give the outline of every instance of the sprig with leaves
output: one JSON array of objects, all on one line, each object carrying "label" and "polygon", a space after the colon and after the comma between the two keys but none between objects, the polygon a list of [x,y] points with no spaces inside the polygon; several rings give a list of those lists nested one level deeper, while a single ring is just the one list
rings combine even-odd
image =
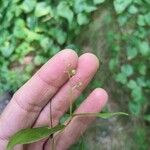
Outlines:
[{"label": "sprig with leaves", "polygon": [[[69,124],[74,117],[84,117],[89,116],[93,117],[93,116],[105,119],[107,119],[114,116],[119,115],[128,115],[128,114],[123,112],[107,113],[73,113],[72,107],[72,103],[70,99],[70,114],[67,120],[68,120],[66,124],[61,124],[54,126],[53,125],[52,111],[51,109],[52,107],[50,102],[50,108],[49,106],[50,112],[50,118],[49,122],[50,122],[49,126],[45,127],[31,128],[23,129],[15,134],[10,138],[7,146],[7,150],[12,150],[14,147],[15,146],[19,144],[30,144],[46,138],[47,138],[46,142],[48,142],[49,138],[51,138],[52,142],[51,149],[53,149],[54,150],[55,148],[54,134],[57,132],[58,133],[65,129]],[[75,76],[76,70],[72,69],[74,70],[69,70],[67,73],[69,77],[69,80],[74,74]],[[77,88],[82,85],[80,81],[79,83],[72,87],[71,89],[70,96],[72,96],[72,93],[75,88]]]}]

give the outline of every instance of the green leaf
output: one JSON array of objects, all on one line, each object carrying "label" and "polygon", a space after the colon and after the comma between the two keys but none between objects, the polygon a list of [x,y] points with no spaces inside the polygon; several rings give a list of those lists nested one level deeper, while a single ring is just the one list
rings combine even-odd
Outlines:
[{"label": "green leaf", "polygon": [[150,26],[150,12],[148,13],[145,15],[144,14],[145,22],[148,23],[146,24]]},{"label": "green leaf", "polygon": [[118,14],[122,13],[127,7],[131,4],[132,0],[114,0],[114,5],[115,9]]},{"label": "green leaf", "polygon": [[128,10],[130,12],[128,13],[135,14],[138,12],[138,8],[136,6],[132,5],[131,5]]},{"label": "green leaf", "polygon": [[67,38],[67,33],[62,30],[63,29],[57,28],[52,28],[49,32],[50,35],[55,38],[60,45],[64,44]]},{"label": "green leaf", "polygon": [[39,55],[37,55],[34,59],[34,64],[37,66],[42,65],[45,61],[44,57]]},{"label": "green leaf", "polygon": [[80,13],[84,12],[89,13],[95,11],[97,8],[94,6],[90,4],[84,0],[75,0],[73,7],[74,5],[74,9],[77,14]]},{"label": "green leaf", "polygon": [[6,42],[8,41],[5,42],[3,47],[0,47],[0,51],[4,57],[8,58],[12,53],[13,53],[14,49],[10,43],[11,42]]},{"label": "green leaf", "polygon": [[72,11],[67,3],[68,2],[62,1],[61,1],[57,7],[57,14],[62,17],[68,20],[69,24],[71,24],[73,20],[73,15],[74,17],[73,11]]},{"label": "green leaf", "polygon": [[146,82],[146,85],[149,89],[150,87],[150,80],[149,78]]},{"label": "green leaf", "polygon": [[137,87],[137,83],[133,80],[131,80],[127,83],[127,87],[131,89],[135,89]]},{"label": "green leaf", "polygon": [[30,53],[30,52],[34,50],[33,47],[31,47],[29,43],[25,42],[22,42],[22,44],[21,42],[19,46],[18,44],[18,48],[17,46],[15,51],[19,58],[20,57],[25,56]]},{"label": "green leaf", "polygon": [[46,2],[40,2],[38,3],[37,4],[35,10],[35,16],[37,17],[41,17],[49,14],[50,15],[52,16],[51,12],[50,14],[51,10],[51,9],[49,5],[48,6]]},{"label": "green leaf", "polygon": [[17,19],[15,23],[15,25],[13,31],[14,36],[20,39],[22,39],[26,38],[27,34],[25,30],[26,30],[25,25],[25,23],[23,19]]},{"label": "green leaf", "polygon": [[40,45],[44,50],[45,51],[47,52],[52,46],[54,42],[53,40],[45,36],[46,37],[41,38],[40,43]]},{"label": "green leaf", "polygon": [[30,29],[34,31],[37,27],[38,25],[38,18],[34,16],[28,16],[27,19],[27,25],[29,28]]},{"label": "green leaf", "polygon": [[50,53],[52,56],[59,52],[61,50],[59,46],[55,44],[54,43],[50,50]]},{"label": "green leaf", "polygon": [[112,58],[109,62],[109,68],[110,70],[114,70],[118,68],[117,67],[119,63],[117,58]]},{"label": "green leaf", "polygon": [[106,1],[104,0],[94,0],[94,4],[97,4],[95,5],[100,4]]},{"label": "green leaf", "polygon": [[36,4],[36,0],[24,0],[21,6],[21,7],[24,11],[24,12],[28,13],[31,12],[34,8]]},{"label": "green leaf", "polygon": [[127,56],[128,60],[130,60],[136,57],[138,53],[137,49],[135,48],[128,48],[127,51]]},{"label": "green leaf", "polygon": [[126,64],[122,66],[121,69],[122,73],[124,73],[127,77],[132,75],[133,73],[133,67],[131,65],[127,64]]},{"label": "green leaf", "polygon": [[146,56],[150,55],[150,47],[147,41],[142,41],[144,42],[140,42],[139,45],[139,49],[140,53],[144,56]]},{"label": "green leaf", "polygon": [[56,33],[56,38],[57,42],[61,45],[65,43],[67,38],[67,36],[66,32],[65,32],[62,30],[58,30],[57,35]]},{"label": "green leaf", "polygon": [[84,9],[86,13],[89,13],[95,11],[97,8],[94,6],[86,5]]},{"label": "green leaf", "polygon": [[12,150],[15,145],[20,144],[28,144],[38,141],[47,137],[55,133],[56,132],[61,130],[65,128],[65,126],[63,125],[57,125],[59,126],[55,126],[54,128],[43,127],[35,128],[24,129],[18,132],[10,138],[9,142],[7,146],[7,150]]},{"label": "green leaf", "polygon": [[131,95],[134,99],[134,101],[139,102],[141,102],[142,96],[142,91],[141,87],[138,86],[132,90]]},{"label": "green leaf", "polygon": [[117,74],[117,76],[115,78],[115,80],[123,84],[126,84],[127,80],[127,76],[123,73],[121,73]]},{"label": "green leaf", "polygon": [[26,27],[25,32],[27,35],[27,41],[32,42],[30,41],[39,40],[41,39],[41,35],[37,33],[27,29]]},{"label": "green leaf", "polygon": [[128,19],[128,16],[126,15],[119,15],[117,20],[118,20],[120,26],[122,26],[126,24]]},{"label": "green leaf", "polygon": [[146,24],[144,15],[139,15],[137,20],[137,24],[141,26],[145,26]]},{"label": "green leaf", "polygon": [[74,9],[77,14],[83,12],[86,5],[87,5],[85,1],[83,0],[75,0],[74,3],[73,7],[74,5]]},{"label": "green leaf", "polygon": [[144,121],[145,120],[150,122],[150,113],[149,115],[145,115],[144,117]]},{"label": "green leaf", "polygon": [[140,63],[138,67],[138,70],[141,75],[146,75],[147,65],[143,63]]},{"label": "green leaf", "polygon": [[89,19],[85,13],[79,13],[77,16],[77,21],[79,25],[84,25],[88,23],[89,21]]},{"label": "green leaf", "polygon": [[147,85],[146,86],[146,81],[143,76],[142,77],[138,77],[136,81],[137,81],[137,84],[141,87],[146,87]]},{"label": "green leaf", "polygon": [[107,119],[113,117],[117,115],[124,115],[128,116],[128,114],[124,112],[115,112],[113,113],[83,113],[73,114],[73,116],[95,116],[100,118]]},{"label": "green leaf", "polygon": [[128,116],[128,114],[123,112],[116,112],[112,113],[100,113],[95,116],[105,119],[106,119],[119,115],[123,115]]},{"label": "green leaf", "polygon": [[141,105],[140,104],[133,101],[130,101],[129,104],[129,109],[132,114],[138,116],[140,114],[141,110]]}]

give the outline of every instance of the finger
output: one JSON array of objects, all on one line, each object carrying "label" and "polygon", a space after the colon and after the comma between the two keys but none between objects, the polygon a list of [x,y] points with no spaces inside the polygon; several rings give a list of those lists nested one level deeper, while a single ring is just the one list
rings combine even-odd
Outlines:
[{"label": "finger", "polygon": [[[64,130],[64,131],[56,136],[56,146],[55,144],[56,150],[65,150],[69,148],[81,135],[86,129],[89,125],[95,118],[96,117],[87,117],[87,116],[82,117],[76,116],[78,117],[73,118],[71,122],[69,124]],[[98,88],[94,90],[89,96],[81,105],[76,111],[75,113],[96,113],[102,110],[106,103],[108,98],[107,93],[102,89]],[[46,147],[47,150],[50,145],[48,144],[47,144]]]},{"label": "finger", "polygon": [[[67,111],[70,105],[70,102],[73,102],[80,95],[83,90],[87,85],[93,77],[97,70],[99,66],[99,62],[95,55],[88,53],[86,53],[79,57],[77,71],[76,69],[76,74],[66,83],[52,99],[51,102],[51,109],[52,109],[51,113],[53,121],[52,120],[53,124],[54,127],[57,123],[58,124],[60,117],[65,113],[63,112]],[[50,123],[50,103],[48,103],[39,116],[34,126],[36,127],[38,126],[42,126],[49,125]],[[38,145],[39,146],[40,144],[41,148],[44,142],[40,142],[32,144],[27,148],[31,149],[35,149]],[[77,86],[79,82],[83,84],[81,86],[76,88],[76,84]],[[93,67],[88,67],[91,66]]]},{"label": "finger", "polygon": [[[53,124],[54,125],[58,124],[60,117],[67,111],[69,107],[81,93],[85,88],[87,85],[91,80],[95,74],[99,66],[99,62],[95,55],[88,53],[86,53],[79,57],[78,65],[76,73],[59,91],[52,99],[51,104],[51,109],[52,114]],[[50,121],[50,103],[47,104],[47,105],[42,111],[40,115],[35,124],[36,128],[38,126],[49,125]],[[88,67],[91,66],[93,67]]]},{"label": "finger", "polygon": [[5,140],[17,131],[23,128],[25,128],[31,126],[34,122],[38,116],[42,108],[47,104],[49,100],[56,92],[68,79],[68,75],[65,73],[66,69],[75,68],[77,64],[78,59],[77,55],[74,51],[70,50],[63,50],[56,55],[45,64],[28,82],[15,93],[11,101],[8,105],[5,110],[1,116],[0,121],[0,135],[1,139]]}]

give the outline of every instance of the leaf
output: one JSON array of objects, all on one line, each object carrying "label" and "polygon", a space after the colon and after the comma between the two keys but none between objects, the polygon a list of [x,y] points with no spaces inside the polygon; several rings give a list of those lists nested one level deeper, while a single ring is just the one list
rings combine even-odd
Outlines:
[{"label": "leaf", "polygon": [[127,56],[128,60],[130,60],[136,57],[138,53],[137,49],[135,48],[128,48],[127,51]]},{"label": "leaf", "polygon": [[36,128],[32,128],[24,129],[18,132],[10,138],[9,142],[7,146],[7,150],[12,150],[15,145],[20,144],[28,144],[38,141],[47,137],[55,133],[56,132],[61,130],[65,128],[65,126],[63,125],[60,125],[56,126],[54,128],[42,127]]},{"label": "leaf", "polygon": [[86,5],[84,9],[86,13],[89,13],[95,11],[97,8],[94,6]]},{"label": "leaf", "polygon": [[77,21],[79,25],[84,25],[88,23],[89,21],[89,19],[85,13],[79,13],[77,16]]},{"label": "leaf", "polygon": [[67,38],[67,36],[66,32],[65,32],[60,28],[52,28],[49,32],[50,35],[55,38],[60,45],[64,44]]},{"label": "leaf", "polygon": [[48,15],[53,15],[51,13],[51,9],[49,5],[48,6],[46,2],[40,2],[38,3],[37,4],[35,10],[35,15],[36,17],[40,17],[50,14]]},{"label": "leaf", "polygon": [[112,58],[111,60],[110,58],[109,64],[109,68],[111,71],[117,69],[117,67],[119,63],[117,58]]},{"label": "leaf", "polygon": [[4,46],[0,48],[0,52],[1,52],[3,56],[7,58],[10,57],[11,54],[13,53],[14,49],[12,45],[11,46],[10,42],[6,41],[4,44]]},{"label": "leaf", "polygon": [[52,56],[59,52],[61,49],[59,48],[61,47],[55,44],[53,44],[53,46],[51,48],[50,53]]},{"label": "leaf", "polygon": [[137,84],[141,87],[146,87],[146,81],[144,77],[142,76],[143,77],[138,77],[137,80]]},{"label": "leaf", "polygon": [[75,11],[77,14],[80,13],[84,12],[85,14],[85,12],[88,13],[89,13],[94,11],[98,8],[96,7],[95,6],[88,3],[84,0],[75,0],[74,5],[75,6],[73,6]]},{"label": "leaf", "polygon": [[97,4],[95,5],[100,4],[106,1],[104,0],[94,0],[94,4]]},{"label": "leaf", "polygon": [[73,116],[95,116],[100,118],[107,119],[117,115],[124,115],[128,116],[128,114],[123,112],[116,112],[112,113],[85,113],[73,114]]},{"label": "leaf", "polygon": [[120,26],[122,26],[126,24],[128,19],[128,16],[126,15],[119,15],[117,20],[118,20]]},{"label": "leaf", "polygon": [[150,123],[150,114],[144,116],[144,120],[149,121]]},{"label": "leaf", "polygon": [[137,24],[140,26],[145,26],[146,24],[144,15],[139,15],[137,20]]},{"label": "leaf", "polygon": [[138,116],[140,114],[141,110],[141,104],[137,103],[133,101],[130,101],[129,104],[129,109],[132,114]]},{"label": "leaf", "polygon": [[21,6],[21,7],[24,11],[24,12],[28,13],[32,11],[34,8],[36,4],[36,0],[31,0],[33,1],[29,0],[24,0]]},{"label": "leaf", "polygon": [[138,85],[137,84],[134,80],[131,80],[127,83],[127,87],[131,89],[135,89]]},{"label": "leaf", "polygon": [[45,36],[46,37],[41,38],[40,43],[41,48],[42,47],[45,52],[47,52],[52,46],[54,42],[53,40]]},{"label": "leaf", "polygon": [[34,60],[34,64],[37,66],[38,66],[42,65],[45,61],[44,57],[40,55],[36,55],[38,56],[35,56]]},{"label": "leaf", "polygon": [[148,23],[146,24],[150,26],[150,12],[148,13],[145,15],[144,14],[145,22]]},{"label": "leaf", "polygon": [[123,84],[126,84],[127,80],[127,76],[123,73],[120,73],[116,75],[115,79],[118,83],[119,82]]},{"label": "leaf", "polygon": [[26,38],[27,35],[25,31],[26,27],[25,29],[25,21],[22,19],[17,19],[15,23],[15,25],[13,31],[14,36],[20,39],[22,39]]},{"label": "leaf", "polygon": [[57,7],[57,14],[62,17],[68,20],[69,24],[71,24],[73,20],[73,16],[74,16],[73,12],[68,5],[67,2],[62,1],[62,3],[61,1]]},{"label": "leaf", "polygon": [[140,42],[139,45],[139,49],[140,53],[144,56],[146,56],[150,55],[150,47],[147,41],[142,41],[144,42]]},{"label": "leaf", "polygon": [[140,74],[144,76],[145,74],[146,76],[147,65],[143,63],[140,63],[138,67],[138,70]]},{"label": "leaf", "polygon": [[86,4],[84,0],[75,0],[74,3],[73,8],[74,6],[75,13],[77,13],[77,14],[82,12],[83,11]]},{"label": "leaf", "polygon": [[34,16],[28,16],[27,19],[27,25],[29,28],[30,29],[34,31],[38,25],[38,18],[33,15]]},{"label": "leaf", "polygon": [[141,87],[137,86],[136,88],[132,89],[132,90],[131,94],[134,99],[134,101],[139,102],[141,101],[142,97],[142,91]]},{"label": "leaf", "polygon": [[122,66],[121,69],[122,73],[124,73],[127,77],[132,75],[133,73],[133,67],[131,65],[127,64],[126,64]]},{"label": "leaf", "polygon": [[113,113],[100,113],[95,116],[105,119],[107,119],[117,115],[124,115],[128,116],[128,114],[123,112],[117,112]]},{"label": "leaf", "polygon": [[128,13],[135,14],[138,12],[138,8],[136,6],[132,5],[130,6],[128,11],[130,12]]},{"label": "leaf", "polygon": [[115,9],[118,14],[122,13],[127,7],[131,4],[132,0],[114,0],[114,5]]}]

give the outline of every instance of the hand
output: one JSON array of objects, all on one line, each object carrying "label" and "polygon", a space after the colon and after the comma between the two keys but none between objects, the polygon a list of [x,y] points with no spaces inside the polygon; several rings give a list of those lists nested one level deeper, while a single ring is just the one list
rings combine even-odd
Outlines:
[{"label": "hand", "polygon": [[[62,50],[47,62],[33,77],[16,92],[0,117],[0,150],[5,150],[9,139],[15,133],[24,128],[46,126],[50,124],[50,111],[49,113],[50,102],[51,100],[51,106],[52,118],[53,126],[57,125],[61,116],[67,111],[70,105],[70,101],[74,102],[94,76],[99,66],[99,62],[95,55],[88,53],[83,54],[79,58],[75,52],[71,50]],[[74,117],[64,131],[56,136],[54,135],[55,140],[56,144],[56,150],[65,150],[69,148],[79,137],[85,130],[95,117]],[[76,113],[99,112],[103,108],[106,103],[108,97],[106,92],[101,88],[97,88],[92,92],[76,111]],[[43,150],[43,143],[46,150],[50,150],[50,140],[46,144],[43,139],[42,141],[28,145],[24,146],[19,145],[15,147],[15,150]],[[73,69],[76,69],[76,74],[69,79],[68,73]],[[70,89],[72,89],[72,94],[69,93]]]}]

